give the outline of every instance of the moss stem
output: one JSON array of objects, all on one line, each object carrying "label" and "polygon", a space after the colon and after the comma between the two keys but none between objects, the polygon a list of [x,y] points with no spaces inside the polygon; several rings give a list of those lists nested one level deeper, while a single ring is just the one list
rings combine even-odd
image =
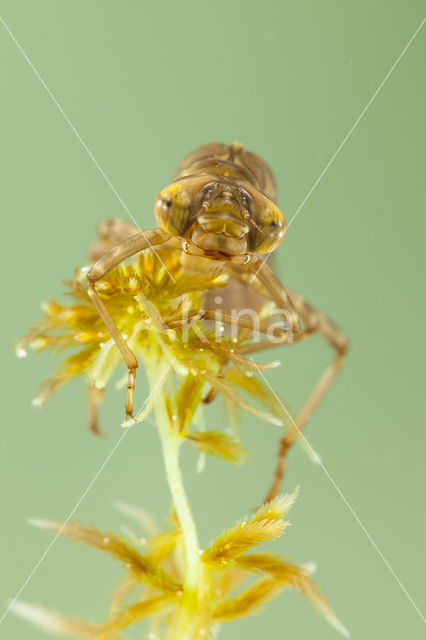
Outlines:
[{"label": "moss stem", "polygon": [[[200,556],[200,547],[195,523],[184,487],[182,474],[179,464],[179,452],[181,439],[174,431],[174,426],[171,422],[162,389],[154,397],[154,409],[161,442],[167,479],[173,503],[180,525],[184,543],[185,557],[184,596],[182,611],[179,622],[175,626],[173,638],[185,640],[187,636],[186,631],[190,622],[190,613],[195,609],[202,587],[202,568]],[[162,374],[159,368],[149,368],[148,373],[151,390],[155,387]]]}]

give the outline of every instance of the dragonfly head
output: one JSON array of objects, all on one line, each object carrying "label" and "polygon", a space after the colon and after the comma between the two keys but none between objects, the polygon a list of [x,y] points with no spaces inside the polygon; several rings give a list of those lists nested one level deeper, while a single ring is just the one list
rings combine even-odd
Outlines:
[{"label": "dragonfly head", "polygon": [[285,230],[284,218],[278,207],[262,193],[249,184],[230,181],[220,176],[199,175],[185,177],[170,185],[158,195],[155,205],[155,214],[160,226],[170,233],[188,242],[197,249],[197,253],[220,259],[233,256],[242,256],[248,253],[266,253],[276,248],[284,238]]}]

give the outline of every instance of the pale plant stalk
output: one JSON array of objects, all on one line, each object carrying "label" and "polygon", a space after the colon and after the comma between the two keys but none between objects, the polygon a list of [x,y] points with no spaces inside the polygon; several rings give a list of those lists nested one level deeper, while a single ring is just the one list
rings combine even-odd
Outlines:
[{"label": "pale plant stalk", "polygon": [[[196,604],[202,592],[202,566],[200,556],[200,547],[195,523],[184,487],[182,474],[179,464],[179,454],[181,439],[170,422],[169,416],[165,402],[163,391],[161,389],[154,397],[154,411],[161,442],[166,475],[173,503],[181,529],[185,553],[184,590],[182,606],[177,620],[172,624],[170,640],[189,640],[189,630],[191,614],[196,608]],[[148,369],[148,377],[151,389],[155,388],[159,378],[165,374],[151,364]]]}]

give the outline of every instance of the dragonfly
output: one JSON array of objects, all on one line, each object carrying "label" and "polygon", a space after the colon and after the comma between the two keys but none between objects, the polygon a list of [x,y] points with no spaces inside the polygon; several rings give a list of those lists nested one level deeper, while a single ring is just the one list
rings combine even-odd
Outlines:
[{"label": "dragonfly", "polygon": [[[287,431],[281,439],[272,485],[264,501],[270,501],[277,495],[285,470],[288,451],[309,420],[340,370],[347,354],[348,340],[336,324],[297,293],[283,285],[268,262],[268,258],[283,241],[286,233],[286,221],[277,203],[277,186],[273,172],[261,157],[245,149],[241,143],[210,143],[197,148],[181,162],[170,182],[155,198],[154,209],[157,227],[143,231],[118,218],[109,218],[98,224],[99,240],[91,247],[90,256],[93,264],[87,273],[87,289],[91,300],[116,344],[129,370],[125,408],[127,418],[133,418],[133,399],[138,361],[126,342],[97,291],[96,286],[110,270],[137,253],[169,243],[180,246],[182,264],[200,270],[218,260],[229,275],[229,282],[215,302],[207,296],[203,318],[214,320],[219,310],[221,322],[251,328],[253,320],[241,317],[238,311],[244,308],[257,312],[269,301],[274,303],[283,323],[283,345],[295,344],[318,333],[333,350],[335,356],[323,372],[294,421],[296,428]],[[245,352],[257,352],[276,346],[271,340],[262,340],[248,346]],[[205,402],[211,402],[216,394],[213,389],[205,398]],[[266,334],[270,327],[260,324],[260,331]]]}]

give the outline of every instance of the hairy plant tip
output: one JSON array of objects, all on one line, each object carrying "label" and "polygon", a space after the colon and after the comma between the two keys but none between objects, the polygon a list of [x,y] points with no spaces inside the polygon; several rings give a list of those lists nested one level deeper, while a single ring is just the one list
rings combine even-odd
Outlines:
[{"label": "hairy plant tip", "polygon": [[[160,393],[173,376],[177,379],[169,403],[179,430],[185,436],[196,409],[211,388],[231,400],[239,411],[247,412],[280,427],[287,420],[281,407],[259,378],[249,384],[242,379],[246,374],[252,375],[257,369],[266,370],[277,363],[257,364],[243,355],[244,347],[253,334],[249,329],[240,329],[234,336],[217,335],[210,321],[203,320],[204,301],[207,291],[225,286],[228,278],[220,266],[214,266],[206,272],[197,272],[186,269],[180,264],[180,249],[157,249],[160,260],[151,252],[147,251],[112,270],[97,285],[97,291],[129,346],[146,367],[140,366],[140,371],[160,361],[172,363],[171,369],[155,393]],[[73,279],[65,282],[70,303],[65,304],[52,300],[42,305],[43,316],[19,342],[15,349],[18,357],[24,357],[28,350],[61,353],[68,350],[73,352],[64,359],[55,373],[43,383],[32,404],[39,407],[44,405],[49,396],[74,377],[84,375],[89,388],[90,413],[96,414],[103,397],[103,391],[116,371],[122,369],[124,385],[126,380],[124,363],[121,355],[88,296],[85,278],[87,268],[76,270]],[[145,420],[152,412],[155,398],[151,396],[136,416],[138,422]],[[263,320],[272,317],[273,309],[268,303],[260,314]],[[235,456],[224,451],[227,460],[234,462]],[[98,431],[96,415],[92,422],[92,430]],[[194,436],[190,441],[197,446],[201,441]],[[217,447],[208,448],[210,453],[217,455]],[[266,407],[266,411],[253,404],[252,400]],[[122,426],[131,426],[135,421],[129,420]],[[244,392],[250,396],[250,402],[243,397]]]},{"label": "hairy plant tip", "polygon": [[67,522],[63,523],[54,521],[31,519],[31,523],[44,529],[51,529],[65,537],[70,537],[76,541],[95,549],[105,552],[123,564],[127,570],[139,580],[146,583],[152,587],[165,593],[176,594],[182,591],[182,585],[175,581],[171,575],[153,563],[149,557],[140,553],[134,546],[129,544],[121,537],[112,533],[103,533],[92,526],[83,526],[75,522]]},{"label": "hairy plant tip", "polygon": [[289,523],[283,519],[294,502],[297,494],[297,490],[292,494],[278,497],[262,506],[250,517],[239,521],[235,525],[219,535],[211,546],[204,551],[202,558],[204,563],[214,566],[224,566],[234,562],[240,555],[252,547],[256,546],[262,542],[273,540],[281,535]]}]

